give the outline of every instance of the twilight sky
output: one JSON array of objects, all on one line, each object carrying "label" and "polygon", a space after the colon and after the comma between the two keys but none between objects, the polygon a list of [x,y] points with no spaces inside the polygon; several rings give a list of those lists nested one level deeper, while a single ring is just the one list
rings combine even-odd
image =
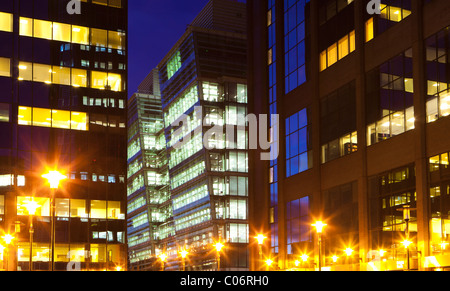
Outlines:
[{"label": "twilight sky", "polygon": [[128,33],[129,37],[128,52],[129,63],[128,64],[128,95],[130,96],[136,91],[137,87],[152,69],[156,67],[159,62],[178,40],[182,35],[188,25],[208,2],[208,0],[129,0],[129,16]]}]

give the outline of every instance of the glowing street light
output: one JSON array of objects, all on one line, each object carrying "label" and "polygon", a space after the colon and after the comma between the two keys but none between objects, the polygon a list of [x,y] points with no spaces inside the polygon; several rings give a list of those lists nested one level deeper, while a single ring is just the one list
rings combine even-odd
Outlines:
[{"label": "glowing street light", "polygon": [[344,252],[347,256],[348,257],[352,256],[352,255],[354,251],[354,250],[350,248],[346,248],[344,251]]},{"label": "glowing street light", "polygon": [[317,221],[315,224],[311,224],[316,228],[316,232],[319,234],[322,234],[323,232],[324,227],[325,227],[328,225],[326,224],[321,221]]},{"label": "glowing street light", "polygon": [[316,228],[316,231],[318,235],[319,253],[319,271],[321,271],[322,267],[322,257],[321,253],[322,243],[321,244],[322,239],[322,235],[324,227],[328,225],[326,224],[321,221],[316,221],[316,223],[311,225]]},{"label": "glowing street light", "polygon": [[48,182],[50,186],[50,189],[58,189],[61,181],[62,181],[68,178],[66,176],[62,174],[58,171],[48,171],[50,172],[41,176],[46,179]]},{"label": "glowing street light", "polygon": [[272,261],[269,257],[265,262],[267,266],[269,269],[270,271],[270,267],[271,267],[273,263],[273,259]]},{"label": "glowing street light", "polygon": [[307,262],[309,258],[309,256],[305,254],[304,254],[299,258],[301,258],[303,262]]},{"label": "glowing street light", "polygon": [[165,263],[168,256],[164,253],[161,253],[159,256],[159,257],[161,261],[161,271],[165,271]]},{"label": "glowing street light", "polygon": [[333,256],[332,257],[332,261],[335,263],[338,261],[339,257],[335,255]]},{"label": "glowing street light", "polygon": [[5,243],[5,244],[10,245],[15,238],[15,237],[9,234],[5,234],[2,238]]},{"label": "glowing street light", "polygon": [[220,253],[222,249],[224,246],[221,242],[217,242],[214,246],[216,250],[217,254],[217,270],[220,271],[220,257],[221,257]]},{"label": "glowing street light", "polygon": [[29,214],[29,224],[30,224],[29,228],[30,242],[29,263],[29,271],[32,271],[33,257],[33,236],[34,232],[33,221],[33,217],[36,213],[36,210],[41,207],[37,202],[32,199],[28,201],[23,205],[27,210]]},{"label": "glowing street light", "polygon": [[259,249],[259,256],[260,260],[259,261],[260,267],[263,260],[263,254],[262,247],[264,243],[264,240],[268,238],[266,236],[262,234],[258,234],[255,238],[257,240]]},{"label": "glowing street light", "polygon": [[66,179],[67,179],[67,177],[59,172],[60,171],[52,170],[54,171],[50,171],[46,174],[43,174],[42,177],[46,179],[48,182],[51,190],[51,262],[52,260],[51,267],[52,272],[54,269],[54,264],[55,236],[55,191],[59,188],[60,182]]},{"label": "glowing street light", "polygon": [[180,252],[179,251],[181,258],[182,256],[182,270],[185,271],[185,259],[189,253],[184,247]]}]

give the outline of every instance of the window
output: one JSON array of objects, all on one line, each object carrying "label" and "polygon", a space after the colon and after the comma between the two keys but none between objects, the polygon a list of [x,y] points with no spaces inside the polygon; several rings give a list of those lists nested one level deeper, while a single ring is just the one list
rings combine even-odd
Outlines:
[{"label": "window", "polygon": [[34,20],[34,29],[33,36],[39,38],[51,40],[52,38],[52,23],[53,22],[35,19]]},{"label": "window", "polygon": [[286,172],[287,178],[305,171],[312,167],[312,145],[310,137],[310,129],[308,109],[306,108],[286,119]]},{"label": "window", "polygon": [[168,79],[171,79],[176,72],[181,68],[182,64],[181,59],[181,55],[180,51],[177,51],[168,62],[167,65],[167,73]]},{"label": "window", "polygon": [[447,68],[450,61],[448,53],[450,46],[449,42],[450,36],[448,32],[448,27],[429,38],[425,42],[426,47],[427,75],[427,122],[430,123],[450,115],[450,75]]},{"label": "window", "polygon": [[[285,25],[284,29],[285,33],[285,73],[286,93],[288,93],[296,88],[300,85],[306,82],[306,26],[305,7],[309,0],[298,0],[296,1],[284,1],[285,21]],[[269,66],[274,61],[272,60],[274,53],[273,49],[269,49]]]},{"label": "window", "polygon": [[311,235],[310,216],[309,218],[310,212],[309,197],[305,197],[287,203],[286,225],[287,233],[287,243],[288,253],[290,254],[297,253],[293,246],[294,244],[302,242],[308,242],[312,240]]},{"label": "window", "polygon": [[125,35],[123,32],[113,31],[108,31],[108,47],[114,49],[122,50],[125,49]]},{"label": "window", "polygon": [[367,119],[368,125],[368,145],[374,144],[380,141],[385,140],[415,128],[415,119],[413,101],[412,57],[412,50],[410,49],[383,64],[378,68],[368,73],[367,77],[366,96]]},{"label": "window", "polygon": [[89,43],[89,28],[80,26],[77,26],[73,25],[72,28],[72,43],[80,44],[84,45],[88,45]]},{"label": "window", "polygon": [[91,208],[90,216],[91,218],[100,219],[106,219],[106,201],[94,200],[91,201],[90,210]]},{"label": "window", "polygon": [[9,122],[10,118],[10,105],[8,104],[0,103],[0,122]]},{"label": "window", "polygon": [[62,110],[39,108],[26,107],[20,106],[18,109],[18,125],[24,125],[31,126],[48,127],[86,131],[88,130],[88,118],[87,113],[79,112],[73,112]]},{"label": "window", "polygon": [[322,71],[336,63],[351,53],[356,50],[355,37],[355,30],[346,35],[337,42],[328,47],[327,49],[321,52],[320,57],[320,70]]},{"label": "window", "polygon": [[0,12],[0,31],[12,32],[13,30],[13,15],[10,13]]},{"label": "window", "polygon": [[100,29],[96,29],[92,28],[91,31],[91,45],[102,47],[107,47],[108,39],[108,32],[105,30]]},{"label": "window", "polygon": [[36,210],[36,216],[50,216],[50,199],[48,198],[34,197],[30,197],[18,196],[17,199],[17,215],[20,216],[27,216],[30,214],[29,213],[25,206],[26,205],[32,201],[36,203],[38,207]]},{"label": "window", "polygon": [[356,94],[355,83],[352,82],[348,84],[321,99],[321,122],[320,127],[322,150],[322,164],[357,151],[356,115]]},{"label": "window", "polygon": [[57,23],[53,23],[53,40],[65,42],[69,43],[72,41],[71,34],[72,31],[71,26],[70,24]]},{"label": "window", "polygon": [[411,4],[412,0],[399,0],[395,1],[387,0],[381,0],[380,10],[381,14],[370,18],[366,20],[366,43],[372,39],[377,35],[382,33],[411,15],[411,10],[412,6]]},{"label": "window", "polygon": [[0,58],[0,76],[7,77],[11,77],[10,59],[8,58]]},{"label": "window", "polygon": [[248,243],[249,241],[248,236],[249,238],[249,231],[248,224],[238,224],[232,223],[229,225],[229,229],[227,233],[227,241],[231,243]]},{"label": "window", "polygon": [[19,24],[19,34],[22,36],[27,36],[32,37],[33,35],[33,19],[30,18],[20,17]]},{"label": "window", "polygon": [[70,199],[70,217],[83,218],[87,218],[88,216],[86,206],[86,201],[81,199]]}]

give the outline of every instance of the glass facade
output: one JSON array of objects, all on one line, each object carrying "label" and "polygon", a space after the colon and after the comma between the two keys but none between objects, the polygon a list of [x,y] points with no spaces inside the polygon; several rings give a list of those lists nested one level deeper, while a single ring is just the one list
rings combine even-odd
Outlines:
[{"label": "glass facade", "polygon": [[[246,41],[244,35],[228,35],[219,29],[208,31],[194,25],[183,36],[179,42],[161,63],[159,71],[164,119],[164,131],[166,143],[171,198],[169,202],[173,210],[171,217],[174,234],[160,238],[156,253],[166,252],[171,262],[169,269],[181,269],[181,263],[177,255],[178,248],[184,247],[194,254],[187,269],[192,270],[213,270],[217,268],[215,258],[212,254],[212,243],[218,241],[226,242],[227,246],[221,262],[221,269],[246,270],[249,266],[247,248],[249,241],[248,210],[248,130],[246,122],[242,122],[247,114],[246,55]],[[245,4],[229,2],[230,9],[237,9]]]},{"label": "glass facade", "polygon": [[[15,0],[0,2],[0,88],[0,134],[2,138],[0,145],[0,229],[6,233],[13,233],[17,241],[11,257],[8,269],[27,270],[65,270],[75,262],[82,270],[101,270],[127,267],[126,250],[126,105],[127,1],[82,1],[82,10],[90,12],[73,17],[66,12],[67,3],[51,0],[39,0],[27,1],[26,5]],[[51,191],[45,185],[42,175],[52,167],[62,172],[68,177],[54,193],[55,199],[51,200]],[[39,207],[33,219],[34,229],[32,256],[33,266],[29,264],[30,252],[29,217],[22,204],[33,199]],[[51,204],[55,204],[54,237],[50,235],[52,217]],[[96,20],[88,17],[92,14],[97,15]]]}]

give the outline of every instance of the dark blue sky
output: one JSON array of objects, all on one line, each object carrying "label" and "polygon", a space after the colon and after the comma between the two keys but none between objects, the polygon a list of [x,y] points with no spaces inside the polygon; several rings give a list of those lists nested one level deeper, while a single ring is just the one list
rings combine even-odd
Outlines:
[{"label": "dark blue sky", "polygon": [[129,60],[128,69],[128,93],[130,96],[136,91],[137,87],[152,69],[155,68],[160,61],[178,40],[182,35],[188,25],[208,2],[208,0],[129,0],[129,14],[128,35],[129,39],[128,50],[128,56]]}]

